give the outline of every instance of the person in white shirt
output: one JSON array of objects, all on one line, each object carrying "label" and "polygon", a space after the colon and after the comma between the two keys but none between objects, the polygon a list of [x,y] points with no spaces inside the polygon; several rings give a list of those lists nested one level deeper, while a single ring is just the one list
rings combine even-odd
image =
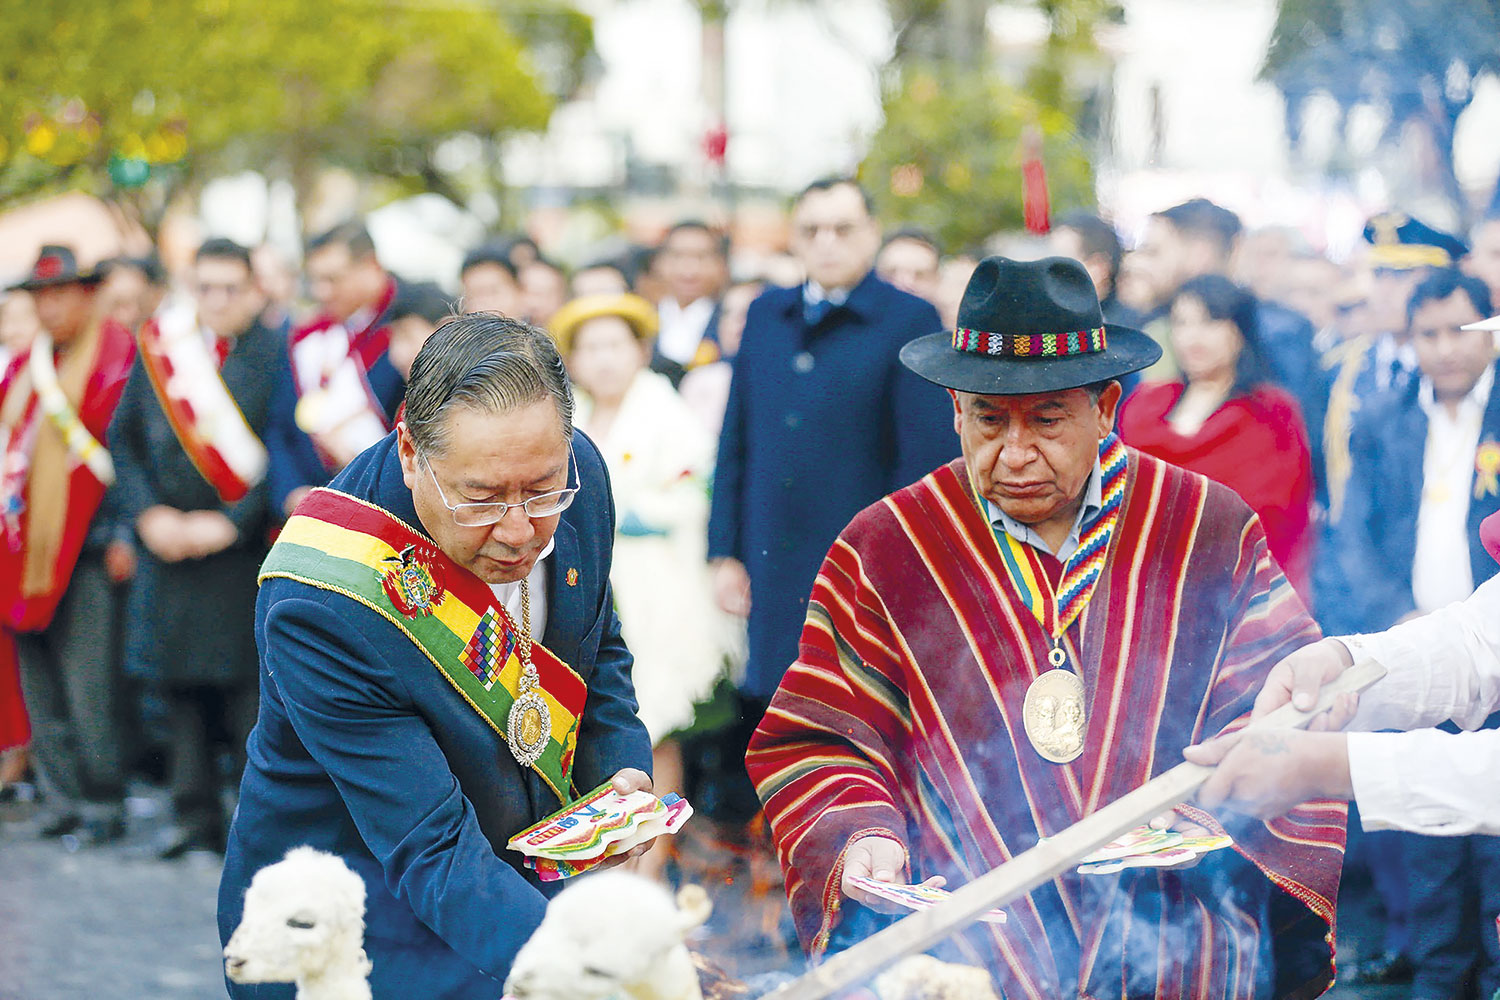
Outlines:
[{"label": "person in white shirt", "polygon": [[[1443,680],[1459,669],[1484,671],[1485,658],[1465,652],[1485,630],[1497,628],[1494,562],[1481,543],[1480,521],[1500,510],[1500,398],[1494,394],[1497,348],[1481,317],[1490,311],[1487,290],[1480,282],[1448,270],[1433,273],[1414,291],[1410,307],[1412,340],[1420,365],[1422,380],[1362,413],[1354,435],[1356,466],[1336,536],[1339,571],[1350,586],[1351,631],[1374,633],[1421,615],[1434,615],[1412,631],[1399,624],[1370,652],[1396,675],[1373,690],[1353,725],[1362,730],[1432,726],[1450,719],[1470,730],[1482,726],[1496,705],[1491,631],[1488,682]],[[1200,804],[1271,816],[1308,797],[1340,796],[1358,804],[1363,845],[1388,916],[1385,953],[1365,964],[1383,965],[1386,982],[1394,965],[1415,966],[1413,997],[1449,996],[1472,963],[1474,918],[1464,900],[1472,893],[1480,899],[1479,924],[1490,925],[1500,909],[1500,886],[1486,874],[1500,859],[1500,744],[1495,733],[1427,733],[1291,733],[1190,750],[1185,756],[1201,763],[1225,762],[1200,793]],[[1324,642],[1296,656],[1327,667],[1359,638]],[[1491,934],[1480,980],[1500,988],[1500,942]],[[1456,608],[1468,609],[1474,629],[1463,632]],[[1437,646],[1424,638],[1435,631],[1444,642]],[[1438,673],[1413,673],[1425,665]]]},{"label": "person in white shirt", "polygon": [[687,371],[719,360],[721,352],[716,335],[718,300],[728,276],[727,249],[724,239],[703,221],[685,220],[669,229],[657,252],[657,264],[664,286],[664,293],[657,305],[660,323],[650,367],[678,385]]},{"label": "person in white shirt", "polygon": [[[1386,667],[1388,675],[1360,696],[1344,695],[1306,730],[1227,737],[1187,749],[1183,755],[1195,763],[1219,766],[1198,793],[1198,802],[1208,809],[1227,807],[1269,819],[1310,798],[1342,798],[1357,801],[1364,829],[1399,829],[1431,835],[1500,834],[1500,730],[1475,731],[1500,705],[1500,577],[1493,577],[1464,601],[1401,623],[1382,633],[1328,638],[1297,651],[1274,667],[1254,707],[1255,719],[1290,701],[1303,709],[1315,703],[1319,689],[1339,676],[1358,658],[1373,658]],[[1427,728],[1450,719],[1470,732],[1452,734]],[[1500,514],[1489,519],[1500,558]]]},{"label": "person in white shirt", "polygon": [[[1492,576],[1467,597],[1419,617],[1411,616],[1382,633],[1328,638],[1297,651],[1274,668],[1257,700],[1252,718],[1258,718],[1290,701],[1305,710],[1315,703],[1319,689],[1339,676],[1357,657],[1377,659],[1389,673],[1362,696],[1345,695],[1306,731],[1242,738],[1232,736],[1184,751],[1191,762],[1219,765],[1197,797],[1208,808],[1225,805],[1263,817],[1277,816],[1307,798],[1334,797],[1356,800],[1364,829],[1398,829],[1432,835],[1500,834],[1500,729],[1475,732],[1500,705],[1500,576]],[[1481,543],[1500,562],[1500,515],[1488,516],[1480,526]],[[1500,332],[1500,316],[1462,326],[1464,332]],[[1426,729],[1449,719],[1470,732],[1452,734]],[[1461,567],[1449,566],[1450,574],[1470,579],[1466,553]],[[1483,477],[1487,470],[1476,466],[1475,477]],[[1375,730],[1419,730],[1394,733]]]}]

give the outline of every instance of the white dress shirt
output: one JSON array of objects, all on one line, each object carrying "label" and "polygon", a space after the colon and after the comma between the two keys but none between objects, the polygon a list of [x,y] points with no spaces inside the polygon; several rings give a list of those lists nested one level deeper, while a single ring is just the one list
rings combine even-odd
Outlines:
[{"label": "white dress shirt", "polygon": [[1474,591],[1467,524],[1475,461],[1485,413],[1494,381],[1494,368],[1489,366],[1470,392],[1458,402],[1455,413],[1436,401],[1430,380],[1423,378],[1418,398],[1429,422],[1423,462],[1423,486],[1417,521],[1416,546],[1412,569],[1412,593],[1418,611],[1429,612],[1467,598]]},{"label": "white dress shirt", "polygon": [[656,344],[659,351],[663,356],[680,364],[686,364],[692,361],[705,334],[716,307],[715,302],[707,297],[697,299],[685,307],[681,306],[671,296],[665,296],[658,306],[659,327]]},{"label": "white dress shirt", "polygon": [[[549,540],[526,579],[529,589],[531,638],[538,644],[542,643],[548,620],[548,575],[547,560],[555,546],[555,538]],[[512,583],[490,584],[490,588],[519,628],[522,622],[521,580]]]},{"label": "white dress shirt", "polygon": [[1409,376],[1419,371],[1415,347],[1409,340],[1404,343],[1398,342],[1394,334],[1386,333],[1378,337],[1374,346],[1374,374],[1377,388],[1382,391],[1390,389],[1397,384],[1395,369],[1400,369],[1404,376]]},{"label": "white dress shirt", "polygon": [[[1500,730],[1451,734],[1425,728],[1449,719],[1472,731],[1500,706],[1500,575],[1481,585],[1468,599],[1375,634],[1340,638],[1357,659],[1363,653],[1380,661],[1390,673],[1364,693],[1347,737],[1351,780],[1365,830],[1400,829],[1434,835],[1500,834]],[[1415,729],[1421,731],[1392,733],[1369,732],[1380,729]]]}]

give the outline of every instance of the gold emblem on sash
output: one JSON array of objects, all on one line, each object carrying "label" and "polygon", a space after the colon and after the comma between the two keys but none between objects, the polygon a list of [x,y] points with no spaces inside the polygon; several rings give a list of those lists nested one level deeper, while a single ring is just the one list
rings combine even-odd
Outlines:
[{"label": "gold emblem on sash", "polygon": [[1039,755],[1051,762],[1061,764],[1072,762],[1083,753],[1085,728],[1084,687],[1078,675],[1066,669],[1054,668],[1043,673],[1032,682],[1026,693],[1023,705],[1023,721],[1026,735]]}]

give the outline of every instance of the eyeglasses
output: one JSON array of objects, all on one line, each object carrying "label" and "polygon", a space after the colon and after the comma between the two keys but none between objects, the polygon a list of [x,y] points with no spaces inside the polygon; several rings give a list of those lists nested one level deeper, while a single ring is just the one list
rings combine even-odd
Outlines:
[{"label": "eyeglasses", "polygon": [[[465,527],[487,526],[500,522],[512,508],[521,508],[529,518],[545,518],[559,514],[568,508],[581,488],[581,484],[535,496],[519,503],[491,502],[467,502],[454,505],[449,503],[430,463],[424,455],[421,460],[426,467],[444,505],[451,513],[456,524]],[[570,470],[576,466],[571,445],[569,451]],[[576,470],[571,478],[576,479]]]}]

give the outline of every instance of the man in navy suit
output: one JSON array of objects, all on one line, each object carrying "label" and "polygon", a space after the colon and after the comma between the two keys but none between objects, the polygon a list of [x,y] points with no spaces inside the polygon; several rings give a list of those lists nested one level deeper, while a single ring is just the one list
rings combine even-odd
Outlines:
[{"label": "man in navy suit", "polygon": [[1497,570],[1479,541],[1479,522],[1500,507],[1500,495],[1487,457],[1500,451],[1500,394],[1493,391],[1497,355],[1492,332],[1460,329],[1490,314],[1489,295],[1482,281],[1441,268],[1416,287],[1408,305],[1409,327],[1421,377],[1374,399],[1356,418],[1351,439],[1353,462],[1343,514],[1334,533],[1336,566],[1352,590],[1358,631],[1380,631],[1413,614],[1423,614],[1462,599]]},{"label": "man in navy suit", "polygon": [[[1480,540],[1479,523],[1500,508],[1500,393],[1494,390],[1497,370],[1495,342],[1491,330],[1464,330],[1492,312],[1487,286],[1452,269],[1438,269],[1416,286],[1407,305],[1408,327],[1420,377],[1373,399],[1357,414],[1351,438],[1352,467],[1342,515],[1333,532],[1333,566],[1348,585],[1356,631],[1373,632],[1464,599],[1497,571]],[[1478,949],[1472,937],[1474,927],[1494,927],[1500,896],[1490,872],[1500,863],[1500,837],[1437,838],[1384,832],[1369,834],[1372,863],[1388,911],[1387,952],[1375,964],[1389,969],[1404,942],[1414,969],[1413,998],[1457,997]],[[1500,982],[1500,968],[1491,949],[1479,973],[1489,995]],[[1477,898],[1479,914],[1471,913],[1466,896]]]},{"label": "man in navy suit", "polygon": [[[263,567],[256,622],[262,696],[219,892],[220,934],[226,941],[241,918],[245,890],[255,872],[301,843],[340,855],[367,883],[366,939],[375,996],[493,999],[559,883],[541,884],[507,840],[582,791],[611,780],[620,792],[649,787],[650,745],[636,714],[630,667],[608,585],[615,516],[603,461],[593,443],[572,431],[572,391],[548,335],[518,321],[477,313],[449,321],[424,346],[412,368],[405,421],[299,506]],[[229,984],[232,997],[291,998],[291,988]]]},{"label": "man in navy suit", "polygon": [[942,327],[935,307],[879,279],[872,270],[881,238],[865,192],[851,179],[832,179],[815,182],[799,196],[792,211],[792,250],[807,271],[807,282],[796,288],[770,288],[751,304],[735,366],[719,448],[709,530],[709,556],[715,563],[715,591],[725,612],[748,616],[749,652],[743,691],[763,709],[796,656],[807,603],[818,568],[837,535],[858,511],[958,455],[948,395],[903,368],[897,354],[907,341]]}]

